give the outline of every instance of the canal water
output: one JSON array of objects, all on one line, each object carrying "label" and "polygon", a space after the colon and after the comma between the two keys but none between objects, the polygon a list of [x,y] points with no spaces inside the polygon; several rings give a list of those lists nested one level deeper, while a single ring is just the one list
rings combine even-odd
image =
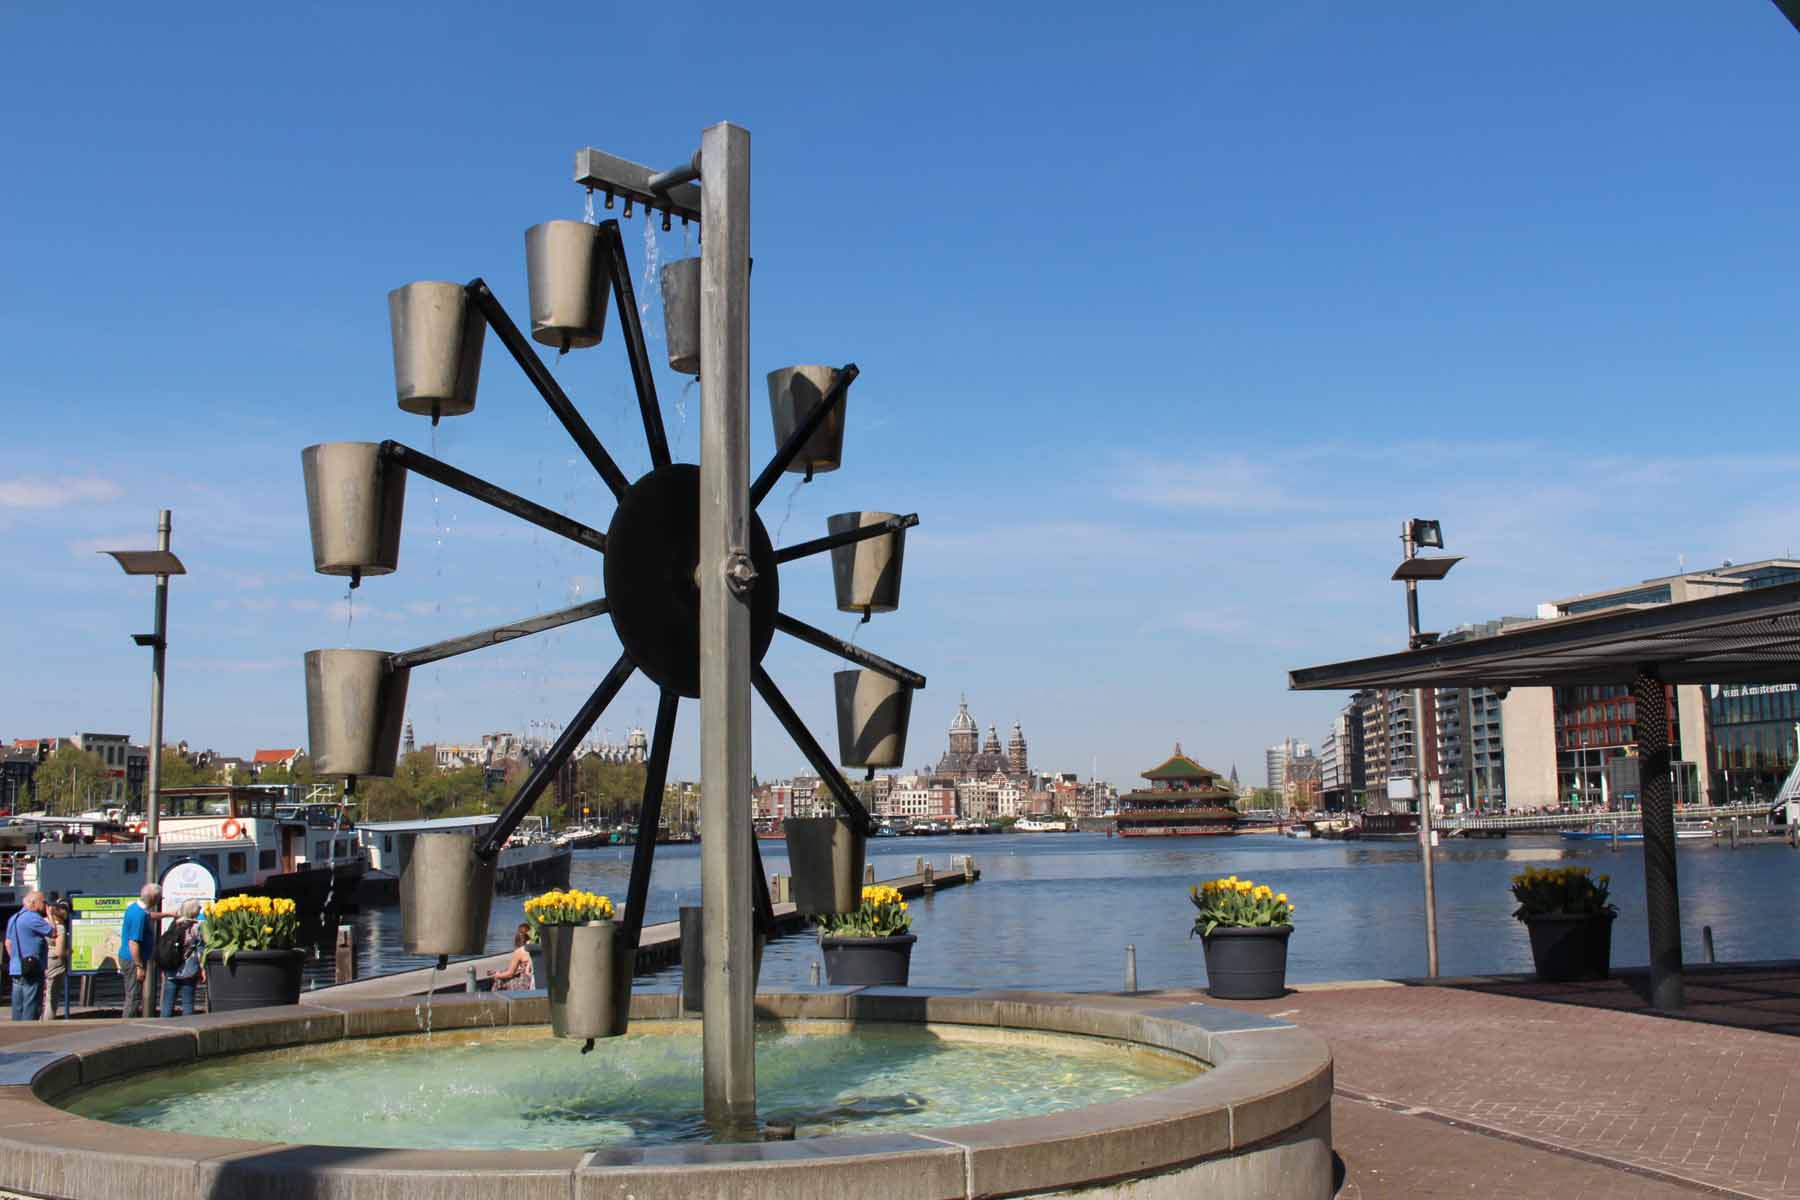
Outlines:
[{"label": "canal water", "polygon": [[[910,902],[917,935],[911,981],[918,986],[1001,986],[1117,990],[1122,986],[1125,945],[1135,944],[1140,988],[1196,986],[1205,982],[1199,941],[1188,937],[1193,915],[1186,889],[1206,879],[1235,873],[1288,893],[1298,908],[1288,974],[1296,983],[1426,974],[1420,855],[1412,843],[1301,841],[1265,835],[1212,839],[1109,839],[1100,833],[878,839],[869,844],[878,879],[910,874],[921,855],[943,872],[960,855],[973,854],[982,879]],[[1441,969],[1445,975],[1530,971],[1525,929],[1512,919],[1508,878],[1527,865],[1586,865],[1610,876],[1620,915],[1614,931],[1614,965],[1642,965],[1647,959],[1641,844],[1575,843],[1536,835],[1494,840],[1450,840],[1436,853]],[[1701,927],[1710,925],[1721,962],[1800,956],[1800,853],[1776,841],[1743,843],[1736,851],[1723,840],[1678,846],[1686,961],[1702,961]],[[699,903],[699,845],[659,846],[647,922],[674,920],[679,906]],[[367,910],[358,918],[357,955],[360,976],[431,964],[401,953],[398,909]],[[780,938],[765,951],[762,987],[804,987],[820,954],[810,934]],[[622,900],[630,871],[630,846],[575,852],[571,883]],[[522,915],[522,896],[496,898],[489,950],[505,950]],[[774,874],[787,871],[783,844],[762,842],[765,867]],[[676,966],[653,978],[666,984],[680,977]]]}]

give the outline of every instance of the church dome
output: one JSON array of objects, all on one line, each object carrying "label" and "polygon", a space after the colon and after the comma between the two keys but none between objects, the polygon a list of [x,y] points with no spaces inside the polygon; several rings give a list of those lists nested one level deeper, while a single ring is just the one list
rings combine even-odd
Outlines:
[{"label": "church dome", "polygon": [[949,729],[952,734],[961,732],[974,733],[978,732],[978,727],[967,707],[966,698],[960,704],[958,712],[951,723]]}]

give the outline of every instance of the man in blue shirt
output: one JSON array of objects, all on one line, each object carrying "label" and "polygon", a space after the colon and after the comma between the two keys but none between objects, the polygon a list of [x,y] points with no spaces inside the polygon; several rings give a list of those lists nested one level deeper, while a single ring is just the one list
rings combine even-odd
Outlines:
[{"label": "man in blue shirt", "polygon": [[148,882],[140,889],[139,900],[128,905],[122,921],[119,963],[125,990],[125,1000],[122,1016],[127,1019],[151,1015],[146,1006],[146,975],[153,953],[160,920],[165,914],[159,911],[162,894],[160,885]]},{"label": "man in blue shirt", "polygon": [[13,1021],[38,1020],[42,1006],[42,991],[47,948],[46,941],[55,931],[44,915],[45,901],[41,892],[31,891],[24,897],[23,906],[6,925],[5,943],[11,986],[11,1016]]}]

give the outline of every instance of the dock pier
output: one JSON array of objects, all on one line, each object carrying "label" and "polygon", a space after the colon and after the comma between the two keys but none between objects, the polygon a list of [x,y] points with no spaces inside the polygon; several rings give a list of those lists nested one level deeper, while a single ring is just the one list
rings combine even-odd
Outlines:
[{"label": "dock pier", "polygon": [[[484,981],[491,972],[505,968],[512,952],[507,952],[453,961],[446,970],[414,969],[317,988],[302,994],[301,1004],[351,998],[390,998],[466,991],[467,971],[474,970],[477,981]],[[922,862],[918,871],[881,882],[908,899],[974,882],[981,877],[971,855],[958,855],[947,870],[937,871],[929,862]],[[678,920],[644,926],[637,954],[635,975],[649,974],[680,961],[680,929]],[[811,918],[799,913],[791,901],[780,901],[772,906],[778,936],[800,932],[810,924]],[[771,884],[771,895],[787,895],[779,883]]]}]

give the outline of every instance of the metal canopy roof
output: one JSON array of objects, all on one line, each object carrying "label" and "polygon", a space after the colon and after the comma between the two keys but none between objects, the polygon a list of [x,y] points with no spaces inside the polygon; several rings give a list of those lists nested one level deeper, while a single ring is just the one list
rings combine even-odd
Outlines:
[{"label": "metal canopy roof", "polygon": [[1289,687],[1295,691],[1436,686],[1552,686],[1627,683],[1646,668],[1670,683],[1767,683],[1800,681],[1800,582],[1681,602],[1546,620],[1505,633],[1376,657],[1289,671]]}]

